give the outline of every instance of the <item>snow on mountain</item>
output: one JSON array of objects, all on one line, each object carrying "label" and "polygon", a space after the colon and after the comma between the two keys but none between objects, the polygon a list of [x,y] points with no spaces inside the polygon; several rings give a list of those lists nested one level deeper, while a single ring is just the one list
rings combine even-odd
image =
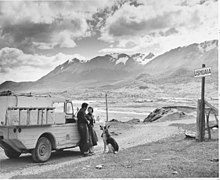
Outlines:
[{"label": "snow on mountain", "polygon": [[79,60],[78,58],[74,58],[69,60],[68,59],[68,64],[75,63],[79,63],[77,62],[84,63],[86,62],[86,60],[82,59]]},{"label": "snow on mountain", "polygon": [[131,57],[137,62],[141,64],[142,64],[144,59],[146,55],[145,54],[137,53],[135,55],[134,53]]},{"label": "snow on mountain", "polygon": [[68,60],[68,64],[76,62],[79,62],[79,59],[76,58]]},{"label": "snow on mountain", "polygon": [[154,54],[150,52],[147,56],[146,55],[144,59],[151,59],[155,57],[155,55]]},{"label": "snow on mountain", "polygon": [[131,57],[137,62],[140,64],[145,65],[146,64],[154,58],[154,54],[150,52],[148,55],[140,53],[133,54]]},{"label": "snow on mountain", "polygon": [[131,55],[116,53],[112,53],[108,55],[112,57],[112,62],[116,62],[114,63],[117,64],[121,63],[126,64],[126,62],[130,59],[134,60],[133,61],[138,63],[139,64],[144,65],[154,58],[155,56],[154,54],[150,52],[151,53],[146,54],[140,53],[136,53]]},{"label": "snow on mountain", "polygon": [[198,45],[199,50],[203,53],[206,52],[207,52],[218,47],[218,41],[216,40],[212,40],[214,41],[206,41]]},{"label": "snow on mountain", "polygon": [[121,54],[119,53],[112,53],[108,55],[112,56],[113,60],[118,59],[118,56]]},{"label": "snow on mountain", "polygon": [[84,60],[79,60],[78,58],[74,58],[69,60],[68,60],[64,63],[58,66],[56,69],[65,70],[63,69],[67,68],[73,64],[81,63],[85,63],[88,61]]},{"label": "snow on mountain", "polygon": [[150,52],[151,53],[146,54],[142,53],[136,53],[131,55],[116,53],[112,53],[108,55],[112,57],[112,62],[116,62],[114,63],[117,64],[121,63],[126,64],[126,62],[130,59],[134,60],[133,61],[138,63],[139,64],[144,65],[146,64],[154,58],[155,56],[154,54]]},{"label": "snow on mountain", "polygon": [[123,58],[119,58],[116,62],[116,64],[117,64],[121,63],[126,64],[126,63],[129,58],[127,57],[121,57]]},{"label": "snow on mountain", "polygon": [[111,59],[113,63],[114,61],[116,65],[121,63],[125,65],[128,60],[129,60],[130,56],[126,54],[114,53],[110,53],[112,54],[108,54],[112,57]]}]

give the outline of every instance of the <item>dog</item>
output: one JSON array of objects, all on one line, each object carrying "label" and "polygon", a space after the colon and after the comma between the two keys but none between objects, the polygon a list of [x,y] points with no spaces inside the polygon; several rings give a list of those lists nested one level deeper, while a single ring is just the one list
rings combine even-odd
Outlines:
[{"label": "dog", "polygon": [[109,125],[107,126],[100,126],[100,129],[103,131],[101,136],[103,140],[104,144],[104,149],[103,153],[107,152],[106,151],[106,147],[107,145],[109,150],[108,153],[113,153],[115,154],[118,153],[119,149],[118,143],[116,142],[114,138],[110,137],[112,136],[110,135],[108,130],[110,126]]}]

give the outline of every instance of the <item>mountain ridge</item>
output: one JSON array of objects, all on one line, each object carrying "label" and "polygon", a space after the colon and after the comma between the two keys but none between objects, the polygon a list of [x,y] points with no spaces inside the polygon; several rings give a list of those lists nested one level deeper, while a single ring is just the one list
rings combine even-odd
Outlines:
[{"label": "mountain ridge", "polygon": [[123,53],[113,53],[95,57],[87,61],[81,60],[76,58],[68,60],[56,67],[46,75],[36,81],[30,82],[17,82],[9,81],[5,82],[0,85],[0,90],[14,90],[19,91],[24,90],[47,89],[68,89],[92,87],[114,87],[114,84],[122,83],[123,81],[127,83],[134,81],[146,81],[151,80],[151,82],[158,81],[160,79],[164,79],[168,78],[172,80],[175,75],[175,79],[182,76],[193,76],[193,70],[200,67],[204,63],[208,66],[212,66],[213,73],[218,71],[218,40],[213,40],[211,41],[207,41],[200,43],[194,43],[187,46],[179,47],[176,48],[157,56],[150,52],[146,54],[138,53],[130,55]]}]

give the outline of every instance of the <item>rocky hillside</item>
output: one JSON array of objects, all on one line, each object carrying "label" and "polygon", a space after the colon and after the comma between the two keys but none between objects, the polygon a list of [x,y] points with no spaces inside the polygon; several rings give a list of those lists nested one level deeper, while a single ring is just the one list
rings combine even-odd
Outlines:
[{"label": "rocky hillside", "polygon": [[209,82],[217,82],[218,76],[218,43],[217,39],[212,41],[207,41],[200,44],[192,44],[188,46],[183,47],[179,47],[175,49],[170,50],[170,51],[158,56],[151,61],[145,65],[143,72],[139,74],[136,78],[137,81],[149,82],[164,83],[177,83],[182,82],[182,83],[191,81],[195,81],[194,74],[194,69],[202,68],[202,64],[206,64],[206,67],[212,67],[212,76],[206,79]]},{"label": "rocky hillside", "polygon": [[183,47],[179,47],[163,54],[157,57],[146,65],[145,70],[148,74],[155,75],[167,73],[167,74],[171,74],[175,72],[176,71],[185,69],[186,70],[192,71],[197,68],[201,68],[202,64],[206,64],[206,67],[211,66],[213,71],[217,71],[218,67],[218,43],[217,39],[212,41],[207,41],[200,44],[192,44],[188,46]]},{"label": "rocky hillside", "polygon": [[17,83],[8,81],[0,85],[0,90],[21,90],[52,89],[50,90],[56,89],[63,90],[96,87],[115,88],[126,87],[131,87],[133,82],[135,87],[139,82],[139,86],[143,82],[165,83],[170,82],[188,82],[190,78],[192,79],[194,75],[194,69],[201,67],[203,63],[212,67],[212,77],[208,79],[211,81],[216,81],[218,72],[218,43],[217,39],[212,41],[207,41],[199,44],[197,43],[182,47],[178,47],[156,57],[152,53],[144,54],[138,53],[131,55],[117,53],[109,54],[102,56],[98,56],[88,61],[84,61],[77,59],[68,60],[64,63],[58,66],[52,71],[37,81],[33,82],[27,82]]},{"label": "rocky hillside", "polygon": [[145,64],[155,56],[151,53],[147,54],[148,55],[138,53],[130,56],[126,54],[115,53],[111,54],[108,54],[104,56],[98,56],[88,61],[83,61],[75,58],[75,59],[68,60],[64,63],[58,66],[52,71],[46,75],[35,82],[26,83],[25,89],[22,83],[18,83],[9,81],[4,83],[0,85],[0,89],[20,90],[31,89],[31,90],[40,89],[71,89],[83,87],[90,87],[103,86],[108,85],[115,82],[120,81],[131,79],[139,74],[144,68],[144,64]]},{"label": "rocky hillside", "polygon": [[58,84],[62,84],[63,82],[78,86],[83,87],[87,86],[106,85],[117,81],[126,80],[133,77],[137,75],[144,69],[143,62],[146,61],[145,56],[137,54],[134,58],[126,54],[109,54],[111,55],[99,56],[94,58],[87,62],[78,60],[78,59],[69,60],[57,67],[52,71],[48,74],[37,81],[36,83],[43,85],[43,86],[48,85],[53,86]]}]

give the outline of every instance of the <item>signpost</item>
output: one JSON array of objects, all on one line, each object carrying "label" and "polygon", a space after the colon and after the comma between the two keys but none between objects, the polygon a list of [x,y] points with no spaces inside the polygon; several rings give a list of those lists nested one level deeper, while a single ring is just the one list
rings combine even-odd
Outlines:
[{"label": "signpost", "polygon": [[205,77],[211,75],[211,67],[206,68],[204,63],[202,66],[202,68],[194,70],[194,77],[202,77],[201,94],[201,101],[198,101],[197,122],[197,137],[200,142],[203,141],[204,141],[205,131],[205,97],[204,99],[205,93]]},{"label": "signpost", "polygon": [[207,69],[204,64],[202,65],[205,67],[198,69],[194,70],[194,76],[197,77],[204,77],[210,75],[211,75],[211,67],[207,67]]}]

